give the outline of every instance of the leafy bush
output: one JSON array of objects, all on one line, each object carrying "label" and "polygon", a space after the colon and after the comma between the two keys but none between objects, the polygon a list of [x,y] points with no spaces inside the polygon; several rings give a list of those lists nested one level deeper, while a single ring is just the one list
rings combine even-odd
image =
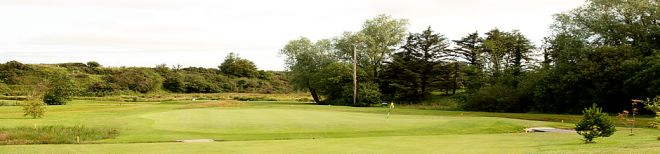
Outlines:
[{"label": "leafy bush", "polygon": [[46,104],[51,105],[66,105],[68,99],[63,97],[58,96],[52,93],[48,93],[43,96],[43,102],[46,102]]},{"label": "leafy bush", "polygon": [[[366,83],[359,84],[358,89],[358,95],[357,102],[352,106],[366,107],[370,106],[373,104],[377,104],[381,102],[381,94],[379,91],[378,85],[370,82]],[[352,99],[353,91],[353,86],[348,86],[346,87],[349,88],[344,90],[345,93],[344,97],[348,97]]]},{"label": "leafy bush", "polygon": [[86,92],[92,95],[100,97],[105,96],[112,94],[121,89],[118,85],[105,82],[97,82],[95,83],[88,86]]},{"label": "leafy bush", "polygon": [[95,61],[90,61],[85,64],[89,67],[90,67],[94,68],[102,66],[101,65],[101,64]]},{"label": "leafy bush", "polygon": [[656,96],[654,99],[648,98],[641,103],[645,104],[645,108],[654,112],[656,116],[654,121],[650,123],[652,127],[657,128],[655,129],[660,129],[660,96]]},{"label": "leafy bush", "polygon": [[45,105],[44,103],[38,100],[30,100],[25,102],[25,105],[23,105],[24,115],[25,116],[30,116],[33,118],[40,118],[44,115],[46,110]]},{"label": "leafy bush", "polygon": [[16,61],[9,61],[4,64],[0,64],[0,80],[1,80],[8,84],[16,84],[19,82],[20,78],[21,75],[30,70],[29,66]]},{"label": "leafy bush", "polygon": [[23,106],[24,116],[30,116],[33,118],[38,118],[43,117],[46,111],[45,104],[42,100],[47,89],[47,88],[42,82],[34,87],[22,105]]},{"label": "leafy bush", "polygon": [[106,77],[106,81],[119,85],[123,89],[130,90],[142,93],[147,93],[159,89],[162,84],[162,77],[154,71],[150,69],[138,68],[127,68],[114,73],[111,75]]},{"label": "leafy bush", "polygon": [[49,105],[65,105],[68,100],[69,100],[71,96],[76,95],[77,89],[75,82],[67,75],[63,74],[57,74],[52,77],[47,84],[47,89],[43,97],[43,102]]},{"label": "leafy bush", "polygon": [[165,80],[163,82],[163,88],[164,88],[172,92],[185,92],[185,83],[183,79],[182,75],[181,75],[177,73],[173,73],[173,74],[165,76]]},{"label": "leafy bush", "polygon": [[0,95],[5,95],[10,92],[10,89],[4,82],[0,81]]},{"label": "leafy bush", "polygon": [[35,128],[31,127],[1,128],[0,129],[0,145],[15,144],[68,144],[77,143],[77,138],[78,136],[81,142],[86,142],[104,139],[113,138],[119,134],[118,130],[105,128],[90,128],[82,126],[75,126],[71,127],[61,126],[47,126],[43,127],[39,127]]},{"label": "leafy bush", "polygon": [[193,74],[191,75],[186,75],[184,87],[185,92],[190,93],[212,93],[219,92],[221,91],[219,87],[218,86],[207,81],[204,77],[200,75]]},{"label": "leafy bush", "polygon": [[466,110],[482,111],[497,112],[523,112],[528,111],[528,106],[520,101],[520,96],[517,90],[508,86],[500,85],[494,85],[481,88],[475,93],[465,97],[465,101],[461,105],[462,108]]},{"label": "leafy bush", "polygon": [[603,113],[601,108],[598,108],[595,103],[591,108],[585,108],[583,111],[583,119],[579,121],[576,125],[575,129],[577,133],[583,136],[585,143],[593,143],[595,138],[600,137],[608,137],[612,135],[616,130],[613,120],[609,117],[607,113]]}]

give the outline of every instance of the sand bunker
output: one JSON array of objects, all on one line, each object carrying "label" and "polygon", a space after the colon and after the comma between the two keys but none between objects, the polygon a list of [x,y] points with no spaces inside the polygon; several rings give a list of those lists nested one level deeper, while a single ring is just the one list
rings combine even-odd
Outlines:
[{"label": "sand bunker", "polygon": [[577,131],[565,129],[561,129],[549,127],[533,127],[531,128],[527,128],[526,127],[525,132],[531,133],[532,132],[546,132],[563,133],[574,133]]}]

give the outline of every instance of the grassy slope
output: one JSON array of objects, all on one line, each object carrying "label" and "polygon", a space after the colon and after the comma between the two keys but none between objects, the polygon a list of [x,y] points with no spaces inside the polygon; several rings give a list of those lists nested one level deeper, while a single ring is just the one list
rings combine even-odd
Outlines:
[{"label": "grassy slope", "polygon": [[[103,143],[123,143],[118,144],[50,145],[22,145],[0,146],[0,153],[18,152],[23,153],[68,153],[72,152],[87,153],[119,153],[141,151],[156,153],[209,152],[286,153],[291,152],[310,153],[315,152],[326,153],[339,152],[371,153],[394,152],[400,153],[461,152],[472,152],[476,153],[489,152],[508,153],[547,152],[595,152],[599,151],[619,153],[642,149],[638,152],[658,152],[660,142],[654,140],[660,131],[648,129],[637,129],[637,136],[627,136],[623,130],[613,137],[600,140],[598,144],[582,145],[577,134],[510,133],[520,132],[522,128],[532,126],[570,127],[570,124],[488,117],[491,113],[402,109],[396,110],[394,115],[389,119],[385,118],[385,108],[357,108],[333,106],[306,105],[289,102],[250,102],[251,106],[237,107],[189,108],[189,102],[161,103],[152,103],[144,102],[119,105],[115,102],[77,101],[65,106],[51,106],[45,119],[26,119],[21,116],[20,107],[10,106],[0,107],[0,127],[30,126],[36,125],[83,125],[93,127],[113,127],[122,130],[119,138],[99,141]],[[196,138],[211,138],[221,140],[248,140],[207,143],[145,143],[123,144],[133,142],[159,142]],[[526,119],[536,119],[546,117],[566,117],[566,119],[576,119],[571,115],[511,114]]]}]

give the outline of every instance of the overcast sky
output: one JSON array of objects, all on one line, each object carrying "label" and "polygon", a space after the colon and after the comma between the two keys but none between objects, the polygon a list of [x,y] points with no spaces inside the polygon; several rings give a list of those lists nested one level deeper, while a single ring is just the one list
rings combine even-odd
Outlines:
[{"label": "overcast sky", "polygon": [[238,53],[241,57],[254,61],[259,69],[274,70],[284,70],[283,59],[277,52],[290,40],[304,36],[314,40],[338,36],[341,32],[359,30],[364,20],[374,17],[379,14],[389,14],[396,18],[410,19],[409,32],[418,32],[430,26],[436,31],[451,39],[457,39],[473,31],[485,32],[495,27],[505,30],[518,29],[536,44],[540,43],[543,37],[548,36],[548,28],[552,21],[552,15],[569,10],[583,4],[584,0],[326,0],[322,1],[302,0],[241,0],[231,1],[209,0],[0,0],[0,62],[15,60],[26,63],[52,63],[97,61],[106,66],[153,66],[160,64],[206,67],[217,67],[229,52]]}]

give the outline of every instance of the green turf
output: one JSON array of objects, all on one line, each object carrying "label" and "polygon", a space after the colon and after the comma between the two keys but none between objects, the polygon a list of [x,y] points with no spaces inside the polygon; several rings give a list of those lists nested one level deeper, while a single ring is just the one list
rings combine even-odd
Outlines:
[{"label": "green turf", "polygon": [[[148,153],[209,153],[213,152],[242,153],[431,153],[531,153],[542,152],[559,153],[570,152],[627,153],[632,152],[657,153],[660,149],[660,142],[655,139],[660,132],[652,129],[635,129],[636,136],[628,136],[624,129],[609,138],[598,139],[596,144],[582,144],[578,135],[573,133],[564,134],[522,133],[524,127],[547,126],[568,128],[572,126],[571,122],[580,117],[575,115],[530,114],[513,114],[409,109],[396,109],[388,119],[384,108],[361,108],[313,105],[296,102],[247,102],[245,106],[200,108],[190,106],[205,101],[149,102],[123,103],[108,101],[74,101],[66,106],[49,106],[46,117],[41,119],[29,119],[22,116],[21,108],[17,106],[0,106],[0,127],[39,126],[59,125],[110,128],[119,130],[121,134],[117,138],[85,142],[89,144],[41,145],[14,145],[0,146],[0,153],[131,153],[137,151]],[[174,140],[209,138],[219,141],[211,143],[173,143]],[[567,120],[565,123],[557,122],[535,121],[540,120],[558,121],[557,119]]]}]

